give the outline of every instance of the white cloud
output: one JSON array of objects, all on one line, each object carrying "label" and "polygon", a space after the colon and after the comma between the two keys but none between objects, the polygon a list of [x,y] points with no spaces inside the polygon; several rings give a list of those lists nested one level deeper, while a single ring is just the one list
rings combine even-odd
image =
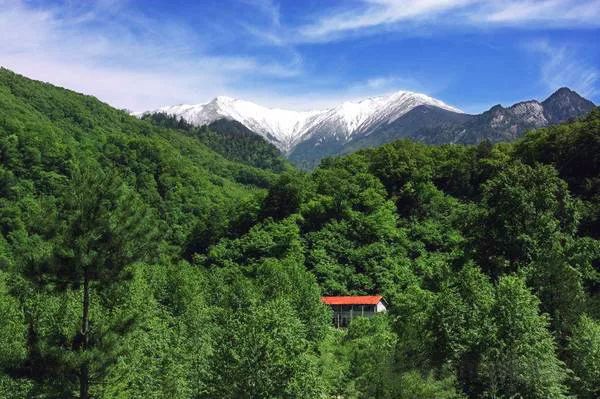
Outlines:
[{"label": "white cloud", "polygon": [[[78,6],[74,9],[35,9],[18,0],[0,0],[0,65],[32,78],[48,82],[94,96],[116,107],[140,111],[172,104],[205,102],[218,95],[227,95],[243,98],[269,106],[297,109],[326,108],[343,101],[405,88],[416,90],[421,87],[414,80],[392,76],[376,77],[357,82],[346,82],[340,87],[332,76],[313,76],[308,85],[305,81],[302,56],[288,43],[280,43],[276,45],[285,57],[282,61],[255,57],[223,56],[213,55],[204,42],[184,26],[163,21],[157,26],[156,21],[148,20],[142,15],[132,14],[116,0],[105,0],[90,7]],[[268,0],[253,4],[261,9],[271,24],[265,27],[275,33],[279,23],[278,8]],[[272,83],[259,84],[259,77]]]},{"label": "white cloud", "polygon": [[319,40],[338,37],[340,33],[350,32],[395,24],[405,21],[410,21],[422,19],[429,19],[446,11],[460,8],[473,2],[475,0],[425,0],[419,1],[397,0],[363,0],[364,6],[350,9],[335,10],[331,13],[320,18],[316,22],[300,28],[299,30],[303,38],[307,40]]},{"label": "white cloud", "polygon": [[600,1],[596,0],[590,1],[580,0],[576,1],[570,0],[552,0],[540,1],[534,0],[516,1],[504,1],[496,3],[492,3],[488,13],[483,15],[483,20],[495,23],[504,24],[539,23],[551,26],[596,26],[600,25]]},{"label": "white cloud", "polygon": [[600,93],[600,69],[581,60],[577,53],[573,48],[566,46],[557,46],[543,40],[527,44],[527,48],[540,58],[540,80],[547,91],[552,91],[565,86],[577,91],[580,95],[590,98]]},{"label": "white cloud", "polygon": [[360,6],[347,6],[335,9],[316,17],[316,21],[297,28],[300,37],[292,40],[311,42],[329,41],[343,38],[349,35],[376,33],[388,29],[406,29],[411,31],[420,26],[483,27],[506,25],[524,27],[538,26],[557,27],[600,27],[600,0],[422,0],[418,1],[404,0],[361,0]]},{"label": "white cloud", "polygon": [[263,13],[269,19],[271,24],[275,26],[281,26],[281,20],[280,9],[279,5],[272,0],[242,0],[243,2],[255,7]]},{"label": "white cloud", "polygon": [[[314,24],[299,26],[285,26],[279,7],[274,0],[244,0],[254,12],[229,26],[237,41],[246,32],[244,44],[251,48],[250,56],[220,55],[212,40],[178,21],[150,19],[141,13],[133,13],[125,0],[97,0],[93,2],[66,2],[60,6],[35,7],[25,0],[0,0],[0,64],[19,73],[95,96],[115,106],[137,110],[153,109],[167,104],[205,102],[217,95],[229,95],[263,103],[268,106],[304,109],[328,107],[339,102],[406,89],[435,95],[444,89],[410,76],[375,76],[356,81],[329,74],[314,73],[309,77],[306,71],[315,66],[309,58],[305,61],[296,47],[298,41],[326,41],[346,35],[394,27],[413,27],[420,23],[439,27],[460,20],[463,24],[480,25],[545,23],[596,26],[600,23],[600,1],[550,0],[541,1],[425,0],[367,0],[326,13],[317,16]],[[589,65],[575,62],[569,50],[554,51],[538,49],[547,61],[541,75],[548,86],[567,85],[586,95],[597,93],[598,71]]]},{"label": "white cloud", "polygon": [[157,25],[156,21],[148,20],[143,15],[128,13],[116,0],[105,0],[94,3],[89,7],[36,9],[19,0],[0,0],[0,65],[32,78],[46,81],[95,96],[115,106],[137,110],[154,108],[166,104],[203,101],[220,94],[234,94],[237,81],[259,77],[286,78],[296,76],[302,72],[302,62],[298,55],[288,61],[278,61],[239,56],[214,56],[207,51],[205,44],[191,31],[182,26],[164,21]]}]

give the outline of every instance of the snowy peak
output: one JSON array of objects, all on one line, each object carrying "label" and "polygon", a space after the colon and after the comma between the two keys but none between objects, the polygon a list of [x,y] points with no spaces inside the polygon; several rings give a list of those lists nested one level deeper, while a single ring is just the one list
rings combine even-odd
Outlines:
[{"label": "snowy peak", "polygon": [[289,150],[293,145],[296,138],[300,136],[300,132],[305,125],[307,120],[317,112],[300,112],[260,106],[254,103],[225,96],[220,96],[205,104],[189,105],[180,105],[163,107],[151,112],[162,112],[180,117],[192,124],[199,126],[206,125],[223,118],[234,120],[241,123],[251,130],[262,136],[283,151]]},{"label": "snowy peak", "polygon": [[367,134],[382,124],[389,124],[415,107],[421,105],[429,105],[456,112],[462,112],[438,100],[422,94],[405,91],[399,91],[389,95],[369,98],[358,101],[347,101],[329,109],[304,112],[264,107],[254,103],[225,96],[220,96],[205,104],[189,105],[185,104],[165,107],[150,112],[162,112],[180,117],[192,124],[202,126],[224,118],[238,121],[276,146],[284,153],[290,152],[295,146],[311,137],[317,132],[328,135],[336,139],[346,141],[356,134]]},{"label": "snowy peak", "polygon": [[406,138],[432,144],[456,143],[475,144],[485,140],[493,142],[514,140],[528,130],[558,123],[587,114],[594,107],[593,103],[567,88],[561,88],[543,101],[530,100],[517,103],[507,107],[497,105],[480,114],[470,115],[427,95],[406,91],[400,91],[381,96],[367,98],[357,101],[346,101],[328,109],[304,112],[266,107],[247,101],[224,96],[220,96],[205,104],[164,107],[150,112],[163,112],[180,117],[197,126],[207,125],[224,118],[237,121],[275,146],[293,163],[302,168],[310,169],[315,166],[325,157],[343,154],[367,147],[371,147]]},{"label": "snowy peak", "polygon": [[380,124],[389,124],[419,105],[430,105],[455,112],[461,112],[461,111],[444,103],[423,94],[405,91],[399,91],[387,96],[374,97],[354,103],[350,102],[343,103],[340,107],[339,112],[343,115],[348,127],[348,131],[363,133],[373,129]]}]

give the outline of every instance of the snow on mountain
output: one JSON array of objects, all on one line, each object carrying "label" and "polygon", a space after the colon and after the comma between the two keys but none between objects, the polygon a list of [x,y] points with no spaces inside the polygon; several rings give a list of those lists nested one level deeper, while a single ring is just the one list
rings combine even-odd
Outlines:
[{"label": "snow on mountain", "polygon": [[180,105],[163,107],[151,112],[163,112],[180,117],[192,124],[199,126],[206,125],[223,118],[232,119],[241,123],[251,130],[259,134],[283,151],[289,150],[293,145],[296,138],[300,136],[303,128],[311,117],[315,116],[320,111],[308,112],[299,112],[274,108],[268,108],[246,101],[220,95],[208,103],[195,105]]},{"label": "snow on mountain", "polygon": [[163,112],[180,117],[192,124],[199,126],[209,124],[221,118],[233,119],[243,124],[251,130],[259,134],[279,148],[284,153],[290,152],[297,144],[310,138],[316,132],[325,133],[339,140],[348,141],[354,134],[367,134],[379,126],[390,123],[419,105],[430,105],[456,112],[462,112],[438,100],[422,94],[405,91],[399,91],[389,95],[370,98],[354,102],[348,101],[327,110],[301,112],[260,106],[254,103],[229,97],[220,96],[205,104],[166,106],[150,112]]},{"label": "snow on mountain", "polygon": [[347,140],[357,134],[366,134],[383,124],[389,124],[419,105],[430,105],[456,112],[462,112],[438,100],[422,94],[405,91],[399,91],[389,95],[369,98],[356,102],[345,102],[320,114],[306,130],[310,133],[318,126],[321,130],[326,127],[331,127],[331,135]]}]

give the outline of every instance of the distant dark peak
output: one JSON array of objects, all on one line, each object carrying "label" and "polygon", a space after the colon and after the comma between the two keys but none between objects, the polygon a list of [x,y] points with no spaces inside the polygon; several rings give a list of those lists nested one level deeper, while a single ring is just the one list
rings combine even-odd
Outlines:
[{"label": "distant dark peak", "polygon": [[496,104],[490,108],[488,112],[492,112],[504,110],[505,108],[500,104]]},{"label": "distant dark peak", "polygon": [[578,95],[576,92],[567,87],[561,87],[552,94],[551,96],[557,95],[574,94]]},{"label": "distant dark peak", "polygon": [[556,101],[568,101],[569,99],[577,101],[588,101],[576,92],[572,90],[567,87],[561,87],[553,93],[545,100],[543,102],[544,104],[549,102]]},{"label": "distant dark peak", "polygon": [[559,89],[546,99],[543,103],[545,113],[548,119],[551,123],[558,123],[566,121],[574,117],[585,115],[594,108],[594,104],[590,101],[582,97],[578,93],[568,88],[564,87]]}]

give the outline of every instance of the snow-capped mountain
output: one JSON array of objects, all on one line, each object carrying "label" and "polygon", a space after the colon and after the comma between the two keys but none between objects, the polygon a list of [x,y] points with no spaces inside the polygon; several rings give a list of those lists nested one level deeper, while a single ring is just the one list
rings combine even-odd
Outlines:
[{"label": "snow-capped mountain", "polygon": [[323,158],[352,152],[362,148],[376,146],[406,138],[430,144],[456,143],[463,144],[475,144],[485,140],[492,142],[515,140],[529,130],[558,123],[587,114],[596,105],[567,88],[561,88],[542,102],[534,100],[520,102],[508,107],[497,105],[480,114],[467,114],[438,100],[422,94],[405,91],[396,92],[389,95],[369,98],[360,101],[346,102],[325,110],[302,112],[268,108],[247,101],[224,97],[218,97],[206,104],[163,107],[149,113],[162,112],[180,117],[197,126],[208,125],[220,119],[224,124],[238,122],[274,145],[293,163],[303,168],[309,169],[316,166]]},{"label": "snow-capped mountain", "polygon": [[[375,146],[403,138],[434,144],[456,143],[461,144],[476,144],[484,140],[495,142],[515,140],[530,130],[564,122],[572,118],[584,116],[594,108],[594,104],[568,88],[561,88],[541,102],[534,100],[520,102],[507,107],[496,105],[481,114],[461,114],[427,106],[417,106],[396,121],[381,128],[367,136],[357,138],[347,145],[338,153],[346,153],[362,148]],[[301,148],[296,148],[294,152],[305,161],[309,155],[300,153]],[[294,160],[296,154],[291,154],[290,158]]]},{"label": "snow-capped mountain", "polygon": [[440,101],[423,94],[404,91],[400,91],[389,95],[370,98],[354,102],[345,102],[330,109],[304,112],[264,107],[251,102],[223,96],[218,97],[205,104],[166,106],[150,112],[162,112],[180,117],[188,122],[198,126],[206,125],[223,118],[238,121],[251,130],[262,136],[286,154],[291,152],[298,144],[311,138],[317,134],[324,137],[340,142],[348,141],[355,135],[365,135],[383,125],[391,123],[414,108],[420,105],[429,105],[455,112],[461,111]]},{"label": "snow-capped mountain", "polygon": [[302,112],[273,108],[264,107],[251,102],[224,96],[220,96],[205,104],[167,106],[151,112],[162,112],[180,117],[192,124],[198,126],[207,125],[222,118],[238,121],[249,129],[262,136],[281,150],[285,152],[293,147],[298,138],[302,136],[309,121],[318,115],[319,111]]}]

